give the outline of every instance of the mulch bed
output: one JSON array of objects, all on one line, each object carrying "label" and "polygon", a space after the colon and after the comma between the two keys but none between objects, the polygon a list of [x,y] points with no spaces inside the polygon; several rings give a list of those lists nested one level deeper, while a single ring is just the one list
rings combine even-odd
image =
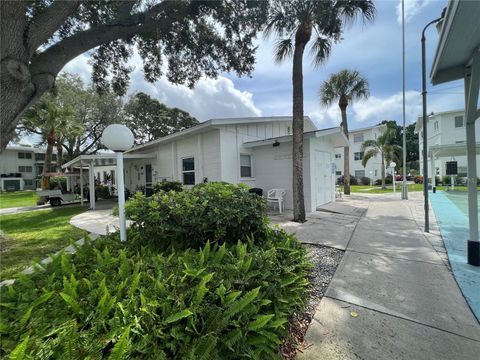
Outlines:
[{"label": "mulch bed", "polygon": [[285,359],[294,359],[297,351],[301,351],[309,346],[304,340],[305,333],[314,316],[317,307],[321,299],[324,295],[333,276],[344,254],[344,251],[324,246],[312,245],[306,244],[307,249],[313,265],[309,278],[311,284],[309,290],[309,297],[303,312],[293,314],[288,324],[288,330],[289,334],[279,349],[280,355]]}]

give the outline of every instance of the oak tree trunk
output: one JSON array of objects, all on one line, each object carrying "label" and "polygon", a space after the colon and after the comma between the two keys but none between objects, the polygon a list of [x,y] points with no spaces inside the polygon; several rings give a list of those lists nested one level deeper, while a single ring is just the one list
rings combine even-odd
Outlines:
[{"label": "oak tree trunk", "polygon": [[297,30],[295,42],[295,46],[293,58],[292,80],[293,90],[293,125],[292,123],[293,133],[292,160],[293,166],[293,221],[298,222],[306,222],[304,194],[303,169],[303,147],[304,125],[303,90],[303,56],[305,47],[311,36],[311,24],[306,23]]},{"label": "oak tree trunk", "polygon": [[[350,195],[350,168],[349,161],[350,163],[349,149],[349,145],[344,147],[344,194]],[[348,101],[345,95],[341,95],[339,101],[339,106],[341,110],[342,123],[341,126],[348,141],[349,138],[349,133],[348,128],[347,115],[346,110],[348,105]]]}]

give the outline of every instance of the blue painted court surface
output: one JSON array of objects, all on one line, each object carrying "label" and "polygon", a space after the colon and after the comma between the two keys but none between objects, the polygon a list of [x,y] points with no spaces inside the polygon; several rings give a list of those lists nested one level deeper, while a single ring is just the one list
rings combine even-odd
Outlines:
[{"label": "blue painted court surface", "polygon": [[480,267],[472,266],[467,264],[467,241],[469,236],[468,227],[468,218],[467,211],[468,207],[467,192],[438,192],[435,194],[430,193],[429,198],[434,211],[447,252],[452,269],[457,282],[463,294],[476,317],[480,320]]}]

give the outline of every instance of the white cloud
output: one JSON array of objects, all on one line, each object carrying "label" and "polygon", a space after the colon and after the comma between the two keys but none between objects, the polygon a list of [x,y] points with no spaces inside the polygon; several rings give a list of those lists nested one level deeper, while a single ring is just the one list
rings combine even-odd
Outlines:
[{"label": "white cloud", "polygon": [[[413,18],[432,2],[434,0],[404,0],[405,18],[405,23],[409,22]],[[397,20],[400,25],[402,22],[402,0],[399,1],[396,7]]]},{"label": "white cloud", "polygon": [[[144,78],[141,69],[141,61],[137,54],[131,59],[131,64],[136,68],[131,75],[131,82],[128,90],[128,94],[140,91],[147,93],[170,107],[177,107],[183,110],[187,111],[201,121],[207,120],[211,118],[253,116],[262,116],[261,110],[255,105],[252,92],[242,91],[236,88],[234,83],[226,77],[220,76],[216,79],[202,78],[196,85],[194,90],[182,85],[173,85],[164,78],[161,79],[154,84],[148,83]],[[85,83],[89,83],[91,78],[91,67],[88,63],[89,56],[85,54],[76,58],[67,64],[63,70],[65,72],[75,73],[79,75]]]}]

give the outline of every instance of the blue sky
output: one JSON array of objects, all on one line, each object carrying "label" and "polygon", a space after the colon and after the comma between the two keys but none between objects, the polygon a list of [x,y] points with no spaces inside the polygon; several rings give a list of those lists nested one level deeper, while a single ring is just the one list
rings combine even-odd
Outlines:
[{"label": "blue sky", "polygon": [[[340,116],[337,105],[327,108],[321,107],[318,100],[318,89],[323,81],[332,73],[344,68],[359,70],[370,82],[370,99],[364,102],[357,102],[348,108],[350,129],[373,125],[384,119],[402,120],[402,49],[401,45],[400,0],[376,1],[377,14],[373,23],[357,23],[346,30],[341,42],[334,45],[330,58],[320,67],[314,68],[307,52],[304,59],[304,101],[305,113],[313,118],[320,128],[339,125]],[[170,106],[175,106],[190,112],[201,121],[217,117],[291,115],[292,90],[291,85],[291,60],[279,65],[273,61],[273,40],[260,37],[258,41],[257,64],[251,78],[239,78],[232,74],[222,74],[218,79],[202,79],[192,91],[184,86],[175,86],[162,79],[152,85],[143,80],[140,58],[134,57],[131,65],[137,69],[132,74],[132,81],[129,92],[144,91]],[[440,15],[443,7],[447,6],[447,0],[405,0],[406,8],[406,79],[407,123],[413,123],[421,111],[421,59],[420,34],[424,25]],[[463,107],[463,82],[453,82],[443,85],[429,88],[429,112],[439,112]],[[87,54],[76,58],[64,70],[78,73],[88,82],[91,72]],[[427,31],[427,72],[433,58],[438,38],[434,25]]]}]

